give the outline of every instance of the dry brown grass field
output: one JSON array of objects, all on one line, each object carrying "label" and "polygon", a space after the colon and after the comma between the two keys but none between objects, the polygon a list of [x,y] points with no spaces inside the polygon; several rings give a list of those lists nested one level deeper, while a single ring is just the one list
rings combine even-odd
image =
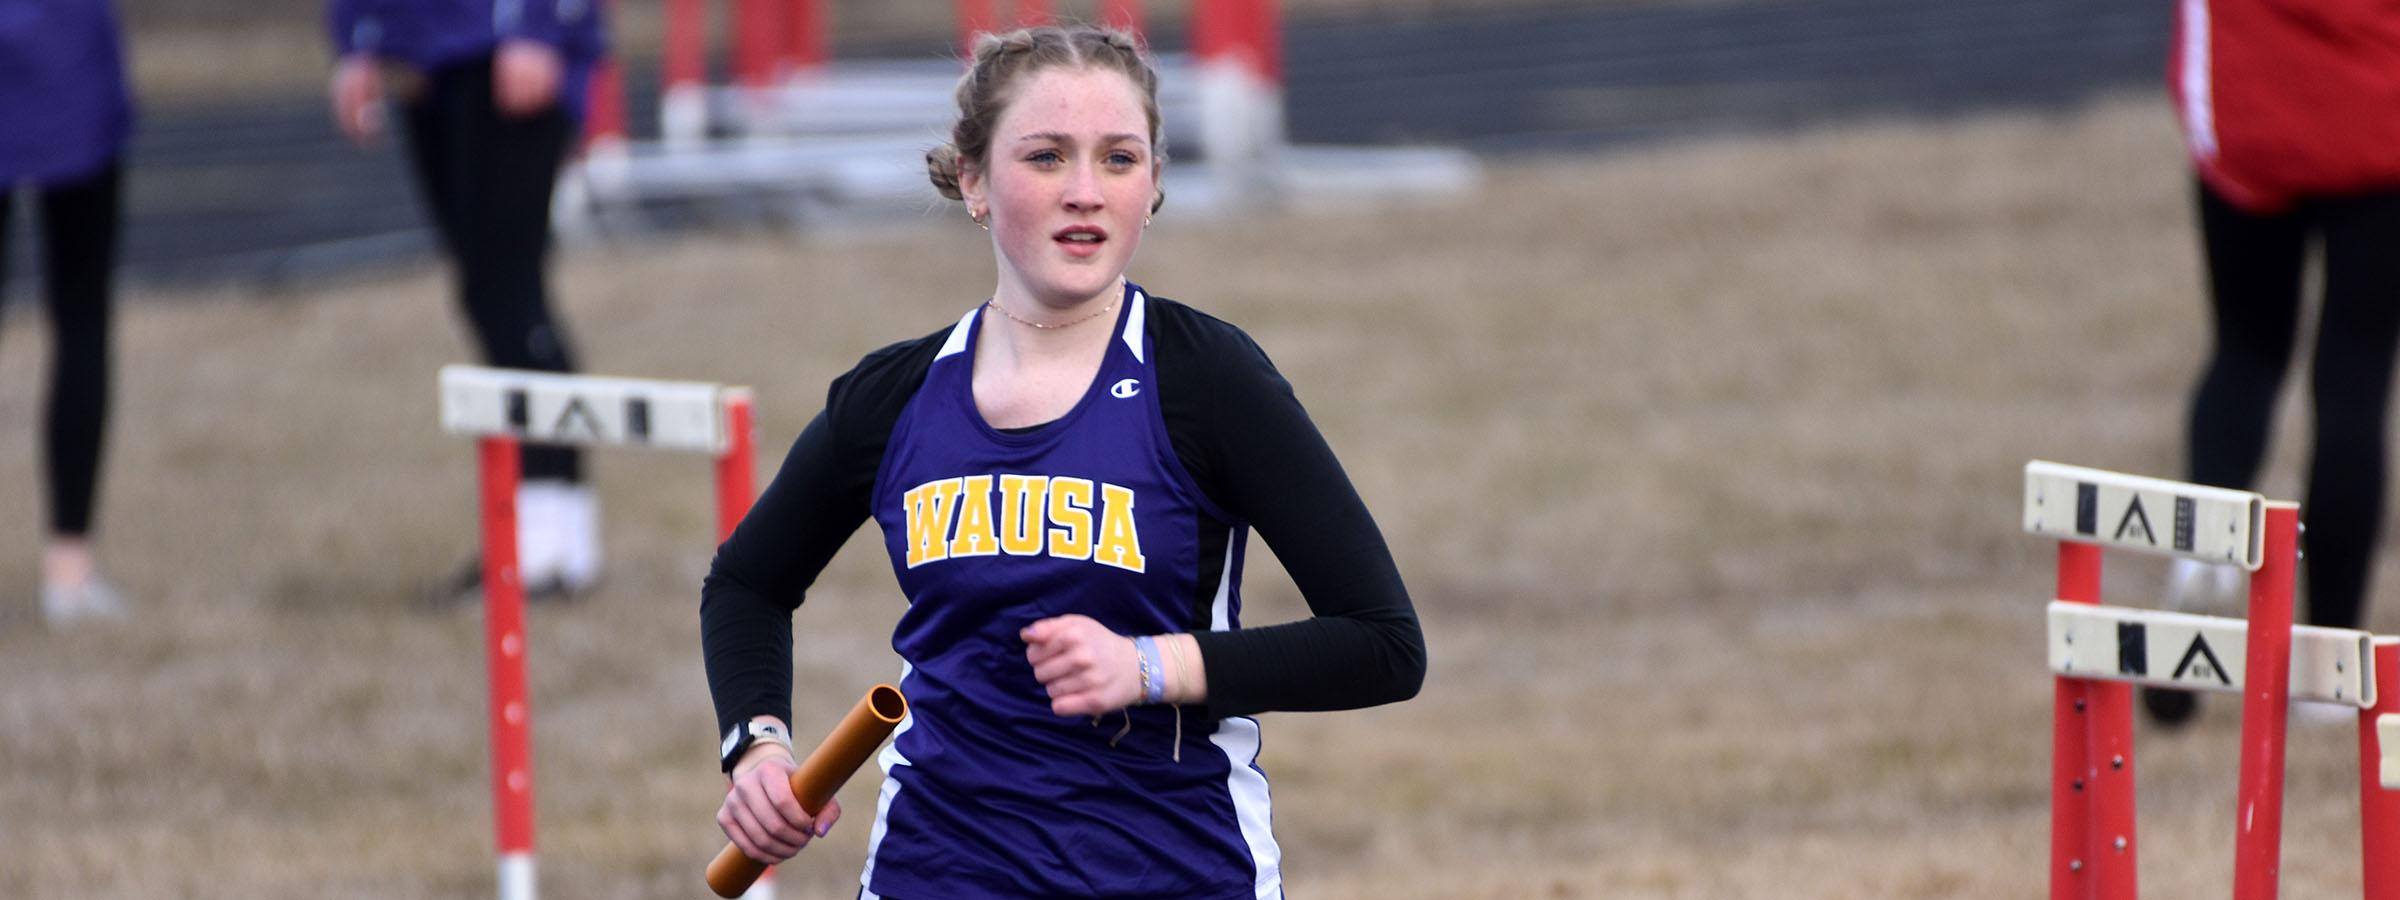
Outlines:
[{"label": "dry brown grass field", "polygon": [[[2016,527],[2021,464],[2034,457],[2170,475],[2183,391],[2206,337],[2176,136],[2162,105],[2145,96],[2067,113],[1864,125],[1497,166],[1483,192],[1455,204],[1226,220],[1162,213],[1134,277],[1246,326],[1296,384],[1384,526],[1423,613],[1432,671],[1419,699],[1374,710],[1264,717],[1293,898],[2028,898],[2045,885],[2049,693],[2040,625],[2053,551]],[[0,416],[21,439],[1,457],[0,643],[0,897],[473,897],[493,892],[480,626],[475,612],[417,609],[418,585],[455,565],[474,539],[471,446],[435,427],[434,370],[468,355],[440,273],[429,265],[283,291],[137,289],[122,311],[118,403],[101,513],[104,559],[143,611],[124,626],[53,633],[31,612],[40,499],[32,448],[47,341],[23,305],[0,330]],[[620,451],[596,456],[611,580],[580,604],[534,608],[530,627],[542,887],[557,898],[700,897],[719,790],[695,618],[712,517],[708,465],[693,458]],[[850,235],[712,234],[565,254],[557,287],[592,371],[749,384],[758,390],[763,475],[820,402],[825,381],[877,345],[940,328],[989,288],[985,236],[944,210],[915,228]],[[2153,897],[2221,896],[2230,885],[2238,708],[2219,697],[2186,732],[2140,731],[2141,878]],[[847,549],[798,615],[800,730],[821,728],[896,666],[886,636],[902,605],[870,534]],[[2353,737],[2322,725],[2294,731],[2283,873],[2288,897],[2357,895]],[[781,875],[786,897],[850,897],[868,820],[859,812]],[[1249,581],[1253,624],[1305,613],[1264,552]],[[2111,599],[2151,603],[2160,567],[2112,558]],[[2288,441],[2266,489],[2296,495]],[[871,808],[871,774],[843,792],[853,812]],[[2400,604],[2384,598],[2375,625],[2400,627]]]}]

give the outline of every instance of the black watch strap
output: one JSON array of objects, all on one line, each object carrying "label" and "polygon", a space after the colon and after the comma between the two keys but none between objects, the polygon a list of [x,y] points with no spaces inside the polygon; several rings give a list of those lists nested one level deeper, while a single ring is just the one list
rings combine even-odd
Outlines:
[{"label": "black watch strap", "polygon": [[754,746],[761,741],[781,744],[789,751],[792,747],[789,734],[780,724],[750,720],[735,724],[725,735],[720,744],[721,771],[729,776],[735,764]]}]

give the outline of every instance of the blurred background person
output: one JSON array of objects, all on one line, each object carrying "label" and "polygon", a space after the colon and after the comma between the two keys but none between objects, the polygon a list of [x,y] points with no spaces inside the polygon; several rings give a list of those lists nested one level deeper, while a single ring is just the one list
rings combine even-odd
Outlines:
[{"label": "blurred background person", "polygon": [[[2266,0],[2184,0],[2171,48],[2169,82],[2196,177],[2197,216],[2208,281],[2214,344],[2192,394],[2187,430],[2187,478],[2196,483],[2245,489],[2255,486],[2267,452],[2277,399],[2293,357],[2304,307],[2305,270],[2312,244],[2322,262],[2309,389],[2313,420],[2303,501],[2305,622],[2358,629],[2365,620],[2387,484],[2387,421],[2396,342],[2400,344],[2400,7],[2389,4],[2295,4]],[[2200,610],[2240,610],[2243,573],[2231,567],[2179,562],[2170,577],[2169,605]],[[2150,690],[2144,705],[2163,724],[2190,719],[2197,700],[2187,692]]]},{"label": "blurred background person", "polygon": [[[330,100],[340,130],[363,147],[384,131],[388,92],[402,120],[408,156],[443,250],[454,268],[458,298],[488,365],[567,373],[575,369],[570,344],[553,312],[545,275],[552,238],[550,213],[553,188],[582,118],[586,86],[606,47],[599,0],[329,0],[328,19],[336,57]],[[579,594],[596,585],[601,569],[597,501],[584,477],[580,453],[570,448],[529,446],[523,451],[518,506],[520,573],[530,596]],[[470,564],[442,590],[455,597],[480,585],[479,566]]]},{"label": "blurred background person", "polygon": [[55,0],[0,4],[0,269],[5,267],[11,208],[18,193],[30,195],[38,227],[46,309],[54,341],[42,435],[49,520],[42,565],[41,612],[51,626],[126,616],[121,596],[97,574],[90,542],[110,395],[110,336],[124,153],[133,119],[117,19],[109,0]]}]

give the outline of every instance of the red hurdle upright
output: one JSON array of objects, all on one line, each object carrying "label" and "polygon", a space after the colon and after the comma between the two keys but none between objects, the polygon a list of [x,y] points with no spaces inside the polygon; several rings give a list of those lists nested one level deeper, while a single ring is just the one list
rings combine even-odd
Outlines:
[{"label": "red hurdle upright", "polygon": [[715,462],[718,509],[716,537],[719,543],[725,541],[747,513],[756,494],[754,487],[755,459],[752,414],[752,395],[747,389],[733,388],[725,392],[723,403],[724,426],[728,436],[727,447]]},{"label": "red hurdle upright", "polygon": [[[2129,900],[2136,896],[2136,865],[2131,695],[2131,685],[2060,675],[2055,686],[2052,809],[2051,897],[2055,900]],[[2097,605],[2101,600],[2102,548],[2079,541],[2060,541],[2056,597],[2065,602]]]},{"label": "red hurdle upright", "polygon": [[2298,504],[2270,501],[2265,516],[2265,563],[2252,574],[2249,591],[2246,684],[2243,697],[2239,787],[2237,798],[2237,839],[2234,875],[2236,900],[2270,900],[2277,894],[2285,770],[2285,755],[2298,524]]},{"label": "red hurdle upright", "polygon": [[534,857],[535,822],[525,604],[517,547],[517,500],[520,443],[638,446],[711,452],[715,457],[716,537],[721,543],[747,512],[754,496],[754,447],[750,392],[744,388],[448,365],[439,375],[444,429],[476,435],[491,769],[500,900],[532,900],[537,896]]},{"label": "red hurdle upright", "polygon": [[2359,718],[2361,817],[2364,894],[2370,900],[2400,900],[2400,638],[2377,637],[2374,644],[2374,674],[2377,687],[2376,704],[2362,711]]},{"label": "red hurdle upright", "polygon": [[531,750],[529,696],[524,657],[524,596],[517,566],[516,495],[519,476],[519,442],[504,436],[478,439],[487,688],[489,693],[490,750],[499,890],[501,900],[529,900],[536,895],[533,861],[535,828],[531,773]]}]

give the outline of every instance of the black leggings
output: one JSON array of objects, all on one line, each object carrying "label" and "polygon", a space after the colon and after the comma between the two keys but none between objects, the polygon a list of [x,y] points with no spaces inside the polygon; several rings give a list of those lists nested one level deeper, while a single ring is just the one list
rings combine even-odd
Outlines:
[{"label": "black leggings", "polygon": [[[77,539],[90,533],[110,394],[110,333],[113,279],[120,213],[121,162],[113,158],[100,170],[82,179],[37,187],[45,282],[46,310],[53,334],[52,367],[44,422],[43,453],[52,534]],[[11,203],[9,193],[0,189],[0,267],[5,265]]]},{"label": "black leggings", "polygon": [[[552,190],[574,128],[571,118],[557,105],[528,117],[503,117],[494,104],[491,57],[484,56],[437,69],[426,77],[420,94],[403,104],[412,163],[444,251],[454,265],[458,296],[487,364],[504,367],[559,372],[575,370],[568,342],[553,317],[546,282]],[[581,456],[570,448],[529,446],[522,452],[522,477],[581,480]]]},{"label": "black leggings", "polygon": [[2189,424],[2189,478],[2194,482],[2247,489],[2254,484],[2266,454],[2278,394],[2295,350],[2308,242],[2318,240],[2324,262],[2323,288],[2310,382],[2313,428],[2303,507],[2307,622],[2324,626],[2361,627],[2383,515],[2387,475],[2386,429],[2396,344],[2400,342],[2400,191],[2303,200],[2288,212],[2264,216],[2236,208],[2201,185],[2198,205],[2213,306],[2214,349],[2194,393]]}]

